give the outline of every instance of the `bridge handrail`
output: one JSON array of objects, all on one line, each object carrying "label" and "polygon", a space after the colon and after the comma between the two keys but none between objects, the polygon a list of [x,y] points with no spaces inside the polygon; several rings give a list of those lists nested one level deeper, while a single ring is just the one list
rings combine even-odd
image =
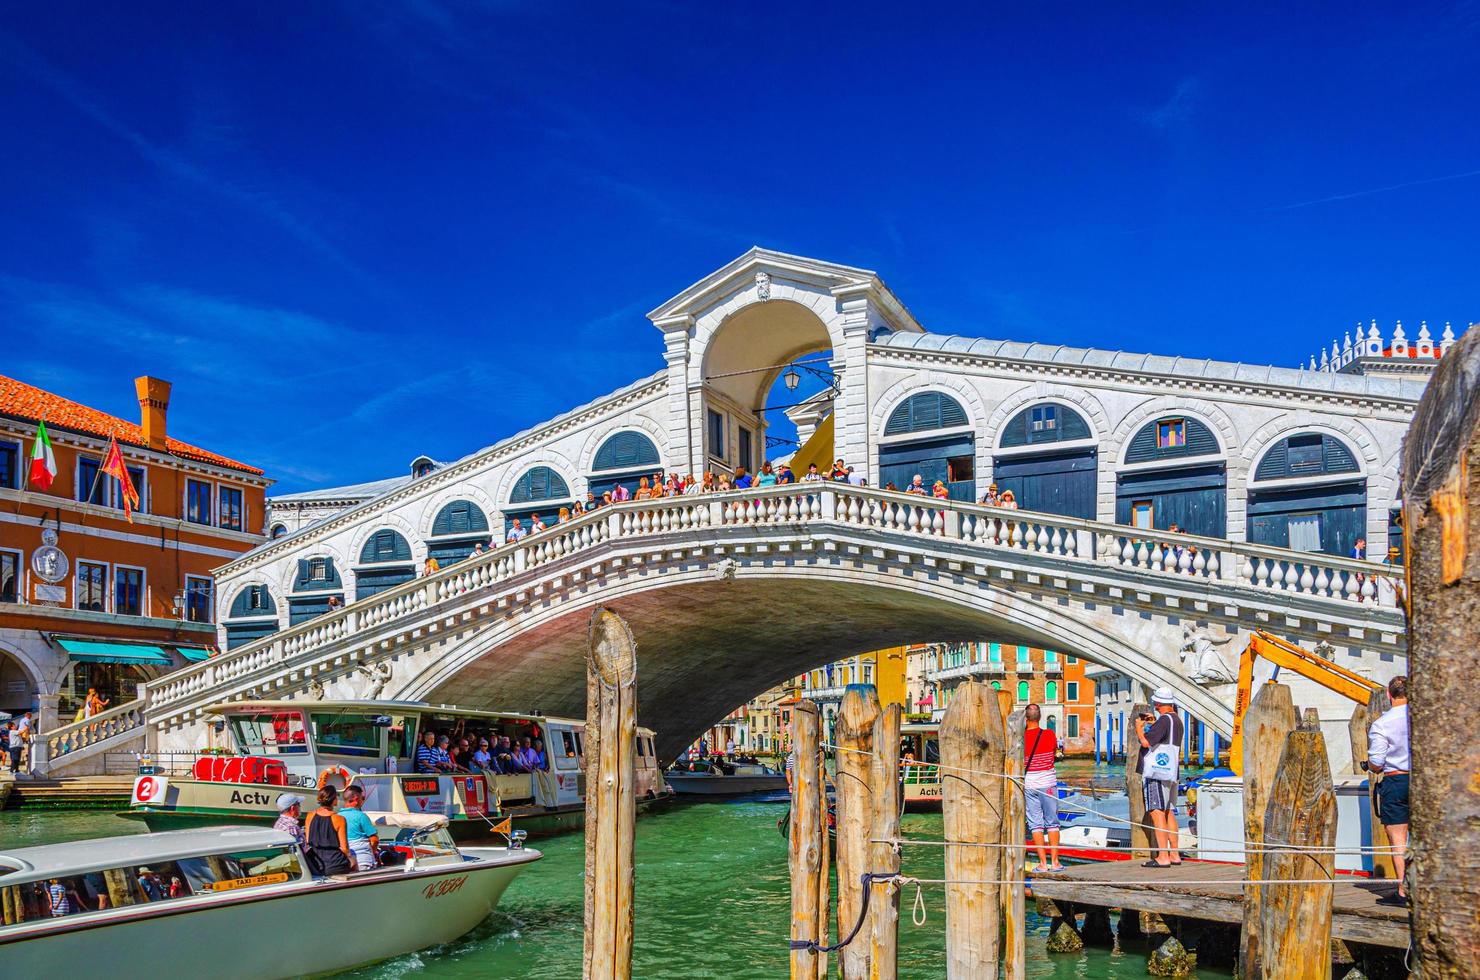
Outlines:
[{"label": "bridge handrail", "polygon": [[70,752],[74,752],[115,736],[141,728],[145,722],[145,700],[136,698],[97,714],[38,734],[36,744],[35,763],[39,765],[54,762]]},{"label": "bridge handrail", "polygon": [[144,684],[142,695],[148,706],[167,705],[271,665],[287,666],[303,654],[475,589],[483,588],[606,541],[698,527],[825,523],[934,536],[995,549],[1017,549],[1086,563],[1130,567],[1149,573],[1193,576],[1272,591],[1301,593],[1316,599],[1366,601],[1391,609],[1402,586],[1402,568],[1322,554],[1128,526],[823,481],[625,502],[603,507],[405,583]]}]

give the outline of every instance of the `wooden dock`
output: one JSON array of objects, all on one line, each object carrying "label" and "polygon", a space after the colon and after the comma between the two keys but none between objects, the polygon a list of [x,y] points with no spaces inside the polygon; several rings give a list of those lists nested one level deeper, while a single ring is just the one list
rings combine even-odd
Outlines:
[{"label": "wooden dock", "polygon": [[[1033,897],[1071,904],[1082,909],[1087,906],[1136,910],[1236,925],[1242,923],[1242,865],[1185,861],[1179,868],[1149,869],[1132,860],[1069,867],[1063,872],[1032,877]],[[1341,875],[1334,887],[1332,937],[1344,941],[1405,950],[1411,941],[1407,909],[1378,905],[1376,900],[1394,891],[1395,883]]]}]

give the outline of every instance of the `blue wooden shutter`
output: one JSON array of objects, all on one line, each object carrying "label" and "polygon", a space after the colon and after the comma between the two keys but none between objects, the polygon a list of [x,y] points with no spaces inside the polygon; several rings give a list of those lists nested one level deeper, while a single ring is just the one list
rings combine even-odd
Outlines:
[{"label": "blue wooden shutter", "polygon": [[923,392],[912,396],[894,410],[886,424],[884,435],[895,435],[967,425],[967,415],[960,403],[945,394],[937,392]]},{"label": "blue wooden shutter", "polygon": [[516,483],[511,493],[510,502],[516,504],[555,499],[568,499],[570,494],[567,484],[554,470],[546,466],[537,466],[526,472]]},{"label": "blue wooden shutter", "polygon": [[1214,454],[1219,452],[1218,440],[1208,427],[1196,419],[1183,417],[1185,445],[1160,449],[1157,444],[1158,425],[1163,422],[1178,419],[1176,415],[1168,415],[1148,423],[1140,429],[1132,439],[1127,449],[1125,462],[1132,463]]},{"label": "blue wooden shutter", "polygon": [[592,465],[596,471],[642,467],[659,465],[659,455],[655,445],[648,437],[638,432],[626,431],[614,434],[602,443],[597,452]]},{"label": "blue wooden shutter", "polygon": [[467,500],[457,500],[449,503],[440,510],[434,521],[432,532],[434,536],[461,534],[486,533],[488,529],[487,518],[478,506]]}]

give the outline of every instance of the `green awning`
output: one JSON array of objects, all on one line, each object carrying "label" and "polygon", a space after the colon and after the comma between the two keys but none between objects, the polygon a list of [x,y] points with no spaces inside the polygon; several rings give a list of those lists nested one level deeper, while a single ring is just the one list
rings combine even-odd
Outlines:
[{"label": "green awning", "polygon": [[57,637],[56,643],[67,651],[70,659],[77,662],[169,666],[173,662],[163,650],[156,646],[108,642]]},{"label": "green awning", "polygon": [[208,660],[211,654],[210,650],[197,647],[178,646],[174,649],[188,662],[194,663]]}]

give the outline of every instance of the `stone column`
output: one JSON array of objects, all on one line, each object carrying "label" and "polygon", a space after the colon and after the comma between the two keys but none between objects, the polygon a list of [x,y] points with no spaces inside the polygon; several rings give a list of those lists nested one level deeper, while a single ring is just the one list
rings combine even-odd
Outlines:
[{"label": "stone column", "polygon": [[38,708],[36,716],[37,729],[42,732],[51,731],[59,727],[59,693],[39,693],[38,698]]},{"label": "stone column", "polygon": [[832,290],[843,317],[843,350],[834,350],[830,366],[838,380],[840,392],[834,403],[834,458],[841,457],[856,468],[862,467],[871,486],[877,485],[877,475],[872,469],[871,436],[868,426],[869,400],[866,348],[872,317],[872,308],[869,296],[872,286],[866,282],[837,287]]},{"label": "stone column", "polygon": [[[665,348],[664,357],[667,367],[667,415],[665,429],[668,443],[664,469],[702,473],[702,398],[696,399],[700,404],[699,419],[695,420],[695,398],[691,398],[689,371],[689,348],[693,318],[687,314],[658,322],[664,333]],[[702,379],[693,379],[701,386]],[[699,438],[693,436],[697,430]]]}]

